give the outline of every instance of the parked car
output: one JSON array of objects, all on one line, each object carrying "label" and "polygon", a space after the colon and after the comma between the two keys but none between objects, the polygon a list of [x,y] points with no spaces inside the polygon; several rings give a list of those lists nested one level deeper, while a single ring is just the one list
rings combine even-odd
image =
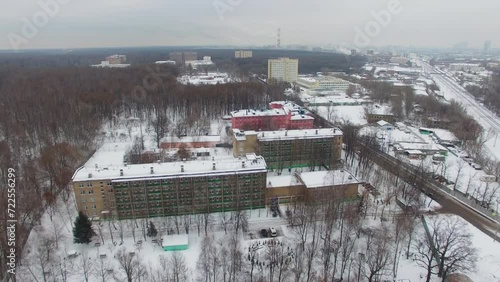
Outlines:
[{"label": "parked car", "polygon": [[271,227],[269,230],[269,233],[271,237],[276,237],[277,235],[277,230],[275,228]]},{"label": "parked car", "polygon": [[470,165],[476,170],[482,170],[482,168],[479,164],[473,163]]},{"label": "parked car", "polygon": [[267,238],[269,235],[268,230],[266,229],[262,229],[260,233],[262,234],[260,235],[264,238]]}]

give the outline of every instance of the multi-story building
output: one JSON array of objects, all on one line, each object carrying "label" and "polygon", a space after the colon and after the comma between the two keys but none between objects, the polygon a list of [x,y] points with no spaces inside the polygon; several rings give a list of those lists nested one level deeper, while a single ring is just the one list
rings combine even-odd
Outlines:
[{"label": "multi-story building", "polygon": [[291,83],[297,81],[298,77],[298,71],[299,63],[298,59],[282,58],[277,59],[268,59],[268,81],[272,81],[272,80],[289,82]]},{"label": "multi-story building", "polygon": [[116,217],[120,219],[135,218],[143,218],[176,215],[258,208],[264,207],[264,203],[267,171],[265,160],[261,157],[254,154],[249,154],[239,158],[227,158],[209,161],[196,161],[131,165],[127,165],[116,167],[83,167],[76,171],[72,180],[78,210],[83,212],[92,217]]},{"label": "multi-story building", "polygon": [[480,64],[461,63],[453,63],[449,65],[449,67],[450,71],[454,71],[473,72],[478,72],[485,71],[485,67],[478,65]]},{"label": "multi-story building", "polygon": [[275,176],[269,176],[267,179],[266,200],[266,204],[270,204],[274,199],[278,199],[280,203],[291,203],[300,200],[319,202],[340,198],[349,199],[355,198],[359,193],[359,185],[361,182],[350,172],[344,169],[338,170],[325,170],[309,172],[297,172],[290,174]]},{"label": "multi-story building", "polygon": [[306,129],[313,128],[314,122],[314,118],[308,115],[304,109],[297,105],[291,102],[282,102],[271,102],[269,105],[269,109],[265,110],[255,110],[247,109],[231,112],[231,120],[232,128],[237,128],[247,130],[267,130],[290,129]]},{"label": "multi-story building", "polygon": [[194,61],[198,59],[198,55],[197,52],[170,52],[169,55],[169,59],[176,62],[176,64],[182,65],[180,64],[185,64],[186,61]]},{"label": "multi-story building", "polygon": [[116,64],[124,64],[126,61],[126,55],[121,55],[115,54],[117,55],[113,55],[106,57],[106,61],[110,63],[109,64],[113,65]]},{"label": "multi-story building", "polygon": [[330,76],[322,76],[318,77],[302,77],[298,78],[297,83],[298,85],[307,89],[314,90],[329,90],[345,92],[350,87],[350,82],[344,80],[336,77]]},{"label": "multi-story building", "polygon": [[242,50],[239,50],[235,51],[235,58],[239,59],[248,58],[252,58],[253,54],[253,52],[252,51]]},{"label": "multi-story building", "polygon": [[399,56],[394,56],[390,58],[390,62],[392,63],[399,64],[406,64],[410,61],[409,60],[407,57]]},{"label": "multi-story building", "polygon": [[275,131],[244,131],[237,129],[233,129],[232,139],[233,141],[233,155],[236,157],[245,155],[249,153],[258,153],[264,157],[269,169],[275,169],[279,170],[297,167],[308,167],[312,168],[316,167],[325,166],[329,168],[333,168],[341,162],[341,158],[343,135],[340,129],[332,128],[324,128],[321,129],[287,130]]}]

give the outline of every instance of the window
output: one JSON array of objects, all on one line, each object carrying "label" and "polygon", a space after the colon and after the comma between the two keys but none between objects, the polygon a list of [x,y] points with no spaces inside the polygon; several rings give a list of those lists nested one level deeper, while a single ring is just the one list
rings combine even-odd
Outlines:
[{"label": "window", "polygon": [[89,208],[86,206],[84,206],[84,209],[87,210]]},{"label": "window", "polygon": [[96,205],[92,205],[92,209],[96,209]]},{"label": "window", "polygon": [[82,198],[81,201],[83,203],[87,202],[86,201],[85,198]]},{"label": "window", "polygon": [[79,183],[79,188],[83,188],[84,186],[84,184],[83,183]]},{"label": "window", "polygon": [[94,199],[93,197],[88,200],[91,202],[95,202],[95,197]]},{"label": "window", "polygon": [[87,185],[87,187],[92,187],[92,182],[88,182]]},{"label": "window", "polygon": [[89,194],[94,194],[94,191],[93,190],[89,190]]},{"label": "window", "polygon": [[84,191],[80,191],[81,195],[85,195],[87,193]]}]

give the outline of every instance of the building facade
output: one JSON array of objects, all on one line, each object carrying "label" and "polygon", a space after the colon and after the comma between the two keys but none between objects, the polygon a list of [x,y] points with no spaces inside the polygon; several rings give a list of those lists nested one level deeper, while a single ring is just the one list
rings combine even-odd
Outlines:
[{"label": "building facade", "polygon": [[265,191],[267,171],[264,158],[251,154],[242,158],[213,161],[199,161],[164,163],[158,163],[146,165],[130,165],[112,169],[106,168],[97,168],[93,169],[83,168],[79,169],[73,177],[73,187],[78,210],[84,212],[90,217],[115,217],[119,219],[142,218],[225,211],[240,209],[264,208]]},{"label": "building facade", "polygon": [[107,57],[106,56],[106,61],[110,63],[109,64],[113,65],[116,64],[125,64],[126,60],[126,56],[124,55],[112,55]]},{"label": "building facade", "polygon": [[314,127],[314,118],[306,113],[304,109],[293,103],[289,102],[271,102],[269,105],[269,109],[263,110],[253,110],[247,109],[231,112],[231,127],[246,130],[255,130],[259,131],[266,130],[293,129],[309,129]]},{"label": "building facade", "polygon": [[248,58],[252,58],[253,54],[253,52],[252,51],[244,50],[239,50],[235,51],[235,58],[239,59]]},{"label": "building facade", "polygon": [[297,81],[298,77],[298,73],[299,63],[298,59],[282,58],[277,59],[268,59],[268,81],[274,80],[279,81],[289,82],[291,83]]},{"label": "building facade", "polygon": [[171,61],[175,61],[177,65],[185,64],[186,61],[194,61],[198,59],[198,55],[197,52],[170,52],[169,54],[169,58]]},{"label": "building facade", "polygon": [[326,170],[309,172],[295,173],[290,175],[272,176],[268,177],[266,193],[266,204],[269,205],[274,199],[278,199],[279,203],[291,203],[303,200],[313,202],[322,202],[341,198],[344,199],[352,199],[357,197],[359,193],[359,185],[361,182],[349,171],[343,169],[341,170]]},{"label": "building facade", "polygon": [[302,87],[311,90],[329,90],[345,92],[350,87],[350,82],[344,80],[336,77],[330,76],[325,76],[323,77],[301,77],[297,79],[297,84]]},{"label": "building facade", "polygon": [[289,130],[275,131],[263,131],[259,132],[251,131],[242,131],[238,129],[233,129],[232,140],[233,138],[233,153],[234,157],[243,156],[248,153],[256,153],[262,155],[266,160],[268,169],[275,170],[280,170],[301,167],[324,167],[333,168],[341,162],[341,158],[343,134],[339,129],[331,128],[325,128],[323,129]]}]

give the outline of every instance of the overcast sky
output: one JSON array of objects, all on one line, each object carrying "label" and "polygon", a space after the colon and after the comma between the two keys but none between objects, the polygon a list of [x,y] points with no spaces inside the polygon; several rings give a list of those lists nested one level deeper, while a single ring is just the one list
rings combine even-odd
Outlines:
[{"label": "overcast sky", "polygon": [[[396,13],[392,13],[389,23],[361,41],[380,46],[386,45],[450,47],[460,42],[468,42],[470,47],[481,47],[485,40],[491,40],[494,48],[500,41],[500,33],[497,29],[500,24],[500,1],[490,0],[343,0],[151,0],[3,0],[0,12],[0,49],[11,49],[15,44],[19,49],[34,48],[55,48],[192,45],[275,45],[277,29],[281,28],[282,44],[332,45],[343,44],[361,47],[357,30],[363,30],[375,20],[373,13],[388,9],[388,3],[395,1],[400,3]],[[48,22],[43,26],[44,11],[38,3],[56,1],[68,3],[58,5],[58,11],[48,18]],[[33,24],[34,18],[41,24],[34,35],[24,32],[27,28],[23,17]]]}]

